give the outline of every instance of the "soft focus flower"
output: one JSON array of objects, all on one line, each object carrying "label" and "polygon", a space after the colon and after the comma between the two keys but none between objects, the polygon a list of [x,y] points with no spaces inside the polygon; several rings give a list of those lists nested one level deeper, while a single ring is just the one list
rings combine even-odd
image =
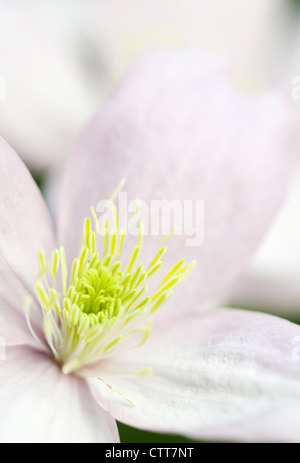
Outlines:
[{"label": "soft focus flower", "polygon": [[[294,144],[298,143],[297,162],[288,195],[281,210],[264,240],[246,270],[235,284],[230,292],[229,301],[235,305],[241,305],[291,317],[298,319],[300,312],[300,287],[299,283],[300,267],[300,217],[299,213],[300,207],[300,147],[299,136]],[[290,91],[290,97],[298,116],[298,128],[300,124],[300,94],[298,90],[300,81],[300,28],[293,30],[293,41],[291,45],[291,58],[288,66],[284,67],[282,73]]]},{"label": "soft focus flower", "polygon": [[[256,100],[245,98],[231,89],[224,69],[214,58],[190,50],[177,53],[157,52],[141,60],[112,99],[107,103],[83,136],[67,165],[59,199],[60,209],[57,226],[57,236],[43,200],[29,173],[13,150],[2,139],[0,143],[1,184],[0,220],[0,334],[7,342],[6,360],[0,363],[1,442],[114,442],[118,440],[114,418],[143,429],[180,433],[194,438],[299,441],[299,368],[293,352],[293,340],[299,338],[300,328],[286,321],[265,315],[225,309],[200,312],[237,273],[250,255],[274,214],[286,187],[291,165],[286,159],[285,138],[291,127],[283,102],[275,95]],[[200,198],[206,201],[205,244],[186,253],[198,258],[198,267],[185,285],[185,299],[178,287],[176,296],[158,311],[156,306],[166,301],[172,288],[190,268],[180,261],[167,276],[158,292],[145,302],[135,301],[136,293],[123,292],[126,285],[135,290],[138,279],[147,277],[157,266],[162,255],[150,236],[144,246],[143,262],[152,262],[145,275],[137,260],[142,242],[141,234],[132,254],[124,240],[124,253],[129,255],[127,273],[120,275],[117,261],[123,237],[117,231],[108,242],[104,234],[104,248],[109,254],[100,262],[95,252],[97,245],[92,220],[86,219],[91,205],[110,195],[121,174],[128,178],[128,191],[130,198],[138,190],[140,198]],[[169,240],[166,262],[177,262],[184,250],[180,237]],[[141,347],[130,350],[126,348],[135,334]],[[154,323],[152,331],[147,316],[143,325],[139,323],[149,312]],[[130,317],[137,317],[138,323],[133,329]],[[21,303],[27,294],[25,312]],[[98,221],[92,208],[96,231]],[[83,222],[84,234],[80,243]]]},{"label": "soft focus flower", "polygon": [[2,135],[18,150],[25,161],[36,172],[43,171],[62,162],[72,145],[77,134],[92,115],[101,100],[106,77],[101,58],[85,32],[84,18],[86,13],[85,3],[95,3],[76,0],[70,3],[54,0],[46,0],[42,2],[35,0],[12,0],[10,3],[0,0],[0,76],[5,80],[6,94],[5,100],[0,102],[0,127]]},{"label": "soft focus flower", "polygon": [[133,61],[144,51],[159,46],[177,47],[190,45],[221,52],[232,60],[235,77],[245,88],[261,87],[275,81],[283,65],[282,49],[284,50],[290,18],[287,0],[253,0],[249,1],[227,0],[225,6],[223,0],[188,0],[184,2],[169,0],[154,1],[150,0],[74,0],[70,2],[58,0],[14,0],[8,1],[0,0],[0,76],[6,81],[6,100],[0,102],[0,132],[34,171],[44,171],[57,166],[70,150],[78,133],[110,90],[114,88]]},{"label": "soft focus flower", "polygon": [[[169,0],[154,1],[144,0],[111,0],[105,4],[105,20],[102,25],[102,37],[106,52],[107,60],[110,64],[113,76],[122,76],[135,59],[143,52],[157,46],[196,46],[207,50],[224,54],[233,64],[234,74],[239,83],[249,89],[266,86],[274,83],[281,73],[282,65],[286,59],[288,41],[290,35],[292,7],[288,0],[256,0],[250,1],[228,0],[225,5],[222,0],[188,0],[184,2]],[[95,21],[90,23],[90,30],[96,31]]]},{"label": "soft focus flower", "polygon": [[234,305],[258,309],[287,317],[292,317],[298,320],[300,315],[300,287],[299,283],[300,265],[300,244],[299,240],[300,232],[300,169],[298,168],[295,173],[294,179],[289,190],[289,194],[280,212],[267,235],[253,258],[243,273],[228,291],[227,300]]}]

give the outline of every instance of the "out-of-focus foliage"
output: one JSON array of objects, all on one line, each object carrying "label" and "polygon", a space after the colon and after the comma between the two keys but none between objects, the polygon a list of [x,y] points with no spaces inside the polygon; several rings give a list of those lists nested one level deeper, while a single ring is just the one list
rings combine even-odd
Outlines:
[{"label": "out-of-focus foliage", "polygon": [[290,0],[296,8],[298,8],[300,12],[300,1],[300,0]]},{"label": "out-of-focus foliage", "polygon": [[183,437],[173,435],[157,434],[152,433],[139,430],[132,428],[118,422],[118,426],[120,434],[120,438],[122,443],[193,443],[194,441],[189,440]]}]

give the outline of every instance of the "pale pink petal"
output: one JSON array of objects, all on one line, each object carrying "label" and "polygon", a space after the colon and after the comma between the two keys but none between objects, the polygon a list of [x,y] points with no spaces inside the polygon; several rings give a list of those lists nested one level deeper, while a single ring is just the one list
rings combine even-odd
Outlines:
[{"label": "pale pink petal", "polygon": [[0,336],[7,338],[7,343],[14,342],[19,343],[18,336],[14,330],[16,326],[19,333],[25,326],[22,308],[25,296],[33,294],[33,286],[38,270],[38,250],[43,247],[48,253],[54,246],[54,235],[52,222],[46,206],[36,185],[30,174],[14,151],[0,137],[0,170],[1,174],[0,193]]},{"label": "pale pink petal", "polygon": [[[144,429],[183,434],[196,439],[225,439],[252,441],[294,440],[300,441],[299,427],[300,423],[300,372],[299,363],[300,327],[283,320],[267,315],[236,310],[222,309],[205,313],[196,319],[190,317],[180,318],[175,322],[159,325],[143,348],[108,359],[84,374],[96,375],[137,404],[134,408],[118,394],[113,392],[98,379],[88,379],[91,389],[98,402],[117,419],[127,424]],[[136,377],[131,374],[151,368],[152,374]]]},{"label": "pale pink petal", "polygon": [[63,375],[60,368],[49,358],[27,347],[12,347],[7,350],[7,360],[0,362],[0,404],[1,412],[0,435],[0,442],[5,443],[84,443],[119,442],[118,433],[116,424],[113,418],[109,417],[94,401],[84,381],[74,377]]},{"label": "pale pink petal", "polygon": [[[2,300],[0,304],[0,338],[5,345],[8,346],[20,345],[25,344],[29,345],[36,346],[36,341],[31,334],[23,314],[20,310],[17,310],[14,306],[10,305]],[[41,335],[41,331],[35,326],[36,331]]]},{"label": "pale pink petal", "polygon": [[[185,298],[187,307],[192,306],[196,296],[198,304],[216,295],[235,277],[247,260],[270,224],[284,193],[291,169],[289,146],[292,124],[288,105],[282,95],[273,94],[258,98],[250,98],[240,94],[232,88],[223,62],[209,55],[193,50],[185,50],[176,52],[160,51],[148,54],[136,64],[120,89],[103,108],[85,131],[67,165],[60,198],[59,229],[60,241],[66,244],[70,259],[78,252],[83,218],[89,214],[89,208],[104,199],[108,199],[122,178],[128,179],[124,191],[128,191],[128,202],[136,199],[205,200],[205,230],[204,245],[195,247],[186,247],[186,237],[176,237],[169,240],[168,263],[173,263],[182,257],[198,260],[198,267],[186,288]],[[153,257],[161,242],[156,237],[145,239],[146,257]]]}]

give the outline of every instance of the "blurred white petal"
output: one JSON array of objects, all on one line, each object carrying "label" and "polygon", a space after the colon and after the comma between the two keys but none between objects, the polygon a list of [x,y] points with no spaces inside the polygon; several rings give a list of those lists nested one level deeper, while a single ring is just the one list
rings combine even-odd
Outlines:
[{"label": "blurred white petal", "polygon": [[35,171],[44,170],[59,164],[70,150],[79,132],[100,104],[103,98],[120,80],[135,58],[145,51],[158,46],[169,46],[174,47],[190,45],[223,53],[233,61],[235,78],[247,89],[265,86],[277,81],[285,60],[286,43],[289,37],[290,11],[286,0],[251,0],[246,1],[228,0],[225,5],[223,0],[188,0],[184,2],[169,0],[105,0],[74,0],[70,2],[55,0],[0,0],[0,77],[5,80],[6,100],[0,102],[0,132]]},{"label": "blurred white petal", "polygon": [[288,197],[268,234],[245,272],[239,278],[229,292],[229,302],[237,306],[256,308],[287,316],[295,316],[300,318],[300,171],[298,171],[290,190]]}]

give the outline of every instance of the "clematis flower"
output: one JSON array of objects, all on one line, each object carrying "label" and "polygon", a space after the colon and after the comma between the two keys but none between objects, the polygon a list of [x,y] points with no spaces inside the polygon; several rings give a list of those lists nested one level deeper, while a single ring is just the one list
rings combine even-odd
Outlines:
[{"label": "clematis flower", "polygon": [[[1,184],[0,189],[0,336],[6,340],[6,359],[0,360],[0,441],[8,442],[116,442],[118,438],[115,419],[142,429],[179,433],[194,438],[283,441],[299,441],[299,367],[293,352],[300,328],[286,321],[266,315],[227,309],[205,311],[221,289],[237,275],[268,226],[284,194],[293,162],[287,162],[287,144],[293,124],[288,109],[278,94],[251,100],[236,92],[229,84],[226,71],[217,59],[192,50],[177,53],[155,52],[138,63],[120,89],[104,107],[84,133],[66,167],[59,198],[60,210],[55,228],[35,183],[15,152],[1,138],[0,145]],[[98,234],[98,218],[92,206],[111,195],[121,172],[127,179],[129,197],[152,198],[200,198],[206,201],[206,235],[203,247],[185,250],[180,236],[170,238],[164,260],[166,269],[158,287],[146,296],[143,284],[160,270],[165,247],[158,248],[154,237],[143,236],[140,225],[137,245],[132,246],[119,228],[115,209],[115,231],[110,237],[105,232],[102,247]],[[193,271],[187,282],[176,289],[176,297],[170,298],[172,290]],[[183,262],[180,258],[183,253],[194,257]],[[195,257],[199,265],[194,269]]]},{"label": "clematis flower", "polygon": [[54,0],[40,2],[36,0],[0,0],[0,78],[5,79],[6,99],[0,102],[0,127],[1,133],[35,172],[43,172],[58,169],[75,141],[78,131],[82,129],[111,89],[115,87],[133,61],[143,52],[157,46],[199,46],[226,54],[233,60],[235,72],[247,87],[253,87],[252,80],[256,80],[260,86],[269,84],[270,76],[277,76],[277,67],[283,68],[282,61],[278,56],[283,46],[287,27],[289,10],[287,0],[243,1],[243,8],[238,0],[228,0],[225,8],[223,0],[189,0],[185,3],[168,0],[157,2],[146,0],[128,0],[94,1],[76,0],[70,2]]}]

